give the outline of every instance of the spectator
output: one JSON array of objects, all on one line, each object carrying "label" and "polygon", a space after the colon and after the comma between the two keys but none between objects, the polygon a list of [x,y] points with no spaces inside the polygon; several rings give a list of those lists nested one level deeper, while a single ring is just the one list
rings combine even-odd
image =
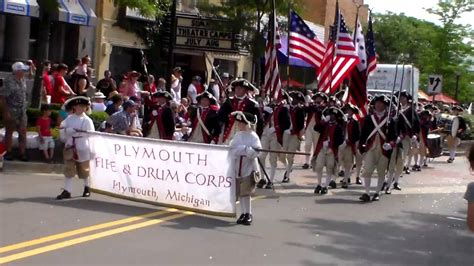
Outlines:
[{"label": "spectator", "polygon": [[187,117],[189,105],[189,102],[187,98],[182,98],[181,101],[181,103],[178,110],[180,116],[186,119]]},{"label": "spectator", "polygon": [[[53,84],[52,79],[50,75],[51,67],[51,62],[47,60],[42,64],[44,64],[43,75],[43,84],[42,97],[43,101],[49,104],[51,100],[51,96],[53,91]],[[49,101],[48,103],[48,99],[49,97]]]},{"label": "spectator", "polygon": [[174,102],[172,102],[170,106],[171,110],[172,110],[175,117],[175,123],[177,128],[179,128],[185,123],[185,119],[184,118],[180,116],[179,111],[179,106],[181,105]]},{"label": "spectator", "polygon": [[54,150],[55,144],[51,132],[51,111],[49,105],[42,105],[41,108],[42,116],[37,119],[36,123],[38,134],[39,146],[39,150],[43,151],[44,156],[46,161],[51,163],[53,162]]},{"label": "spectator", "polygon": [[209,91],[216,99],[220,99],[220,88],[218,83],[213,79],[211,79],[209,84],[208,87],[207,91]]},{"label": "spectator", "polygon": [[73,89],[75,93],[82,96],[86,95],[88,87],[90,86],[88,71],[88,67],[91,62],[91,58],[87,55],[81,59],[81,64],[77,66],[74,73],[76,77],[74,83],[74,89]]},{"label": "spectator", "polygon": [[94,94],[94,101],[92,104],[92,110],[97,111],[106,111],[106,107],[107,108],[104,102],[105,102],[105,98],[106,98],[104,94],[103,93],[99,91]]},{"label": "spectator", "polygon": [[61,109],[62,110],[59,110],[56,124],[58,125],[62,124],[60,123],[65,120],[69,115],[73,113],[73,110],[68,106],[70,105],[63,105]]},{"label": "spectator", "polygon": [[144,94],[148,95],[148,93],[142,92],[140,88],[140,86],[138,80],[141,76],[141,74],[136,71],[131,71],[127,73],[127,75],[126,80],[121,84],[120,93],[125,96],[130,98],[131,97],[136,97],[137,99],[141,99],[141,95]]},{"label": "spectator", "polygon": [[[467,224],[469,229],[473,232],[474,232],[474,182],[472,182],[468,184],[467,190],[464,197],[468,202],[467,215]],[[471,170],[474,170],[474,145],[471,145],[470,149],[468,153],[468,158],[470,165]]]},{"label": "spectator", "polygon": [[192,79],[192,83],[188,86],[187,95],[187,96],[190,100],[191,104],[196,105],[197,103],[196,98],[199,93],[198,88],[202,87],[201,86],[201,78],[198,76],[194,76]]},{"label": "spectator", "polygon": [[104,70],[104,78],[99,81],[96,86],[97,90],[98,90],[104,94],[107,98],[108,100],[111,96],[110,95],[112,92],[117,90],[117,88],[116,81],[112,78],[112,74],[110,70],[106,70],[105,72]]},{"label": "spectator", "polygon": [[121,111],[122,111],[122,107],[123,101],[122,97],[119,93],[118,95],[114,95],[111,100],[112,100],[112,104],[107,107],[106,112],[109,116],[111,116],[115,113]]},{"label": "spectator", "polygon": [[114,114],[107,119],[106,128],[106,132],[125,135],[136,136],[143,137],[142,130],[138,117],[137,109],[138,105],[132,100],[126,100],[123,105],[123,111],[118,112]]},{"label": "spectator", "polygon": [[157,87],[157,91],[165,91],[166,89],[166,80],[163,78],[159,78],[158,81]]},{"label": "spectator", "polygon": [[51,100],[52,103],[56,103],[63,104],[69,96],[74,95],[76,95],[75,94],[68,84],[66,82],[64,78],[67,72],[68,67],[64,64],[60,64],[57,68],[57,74],[54,81],[54,85],[53,92]]},{"label": "spectator", "polygon": [[181,96],[182,77],[183,71],[181,68],[182,67],[176,67],[173,69],[173,73],[171,79],[171,93],[173,97],[173,101],[178,102],[180,102]]},{"label": "spectator", "polygon": [[26,154],[26,142],[27,120],[27,109],[28,105],[27,100],[27,89],[26,85],[25,74],[30,68],[21,62],[17,62],[12,65],[12,74],[7,77],[4,81],[4,86],[0,91],[0,105],[3,106],[3,114],[4,124],[6,128],[5,139],[5,147],[7,152],[5,156],[4,155],[5,160],[13,160],[12,151],[12,137],[14,131],[18,131],[19,153],[19,158],[23,161],[28,161]]}]

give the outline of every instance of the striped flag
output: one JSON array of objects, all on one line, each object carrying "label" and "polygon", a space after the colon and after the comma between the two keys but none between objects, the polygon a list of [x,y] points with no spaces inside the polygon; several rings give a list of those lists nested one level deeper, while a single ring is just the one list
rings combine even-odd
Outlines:
[{"label": "striped flag", "polygon": [[323,60],[321,67],[318,74],[319,83],[318,84],[319,91],[331,94],[334,94],[338,87],[343,81],[347,77],[349,76],[352,70],[358,63],[359,59],[354,46],[353,40],[346,25],[344,18],[338,7],[338,1],[336,4],[336,16],[334,25],[332,29],[330,38]]},{"label": "striped flag", "polygon": [[361,23],[357,18],[357,23],[356,28],[354,34],[354,43],[357,54],[359,57],[359,62],[357,66],[352,70],[351,75],[351,80],[349,89],[350,101],[354,105],[358,106],[364,116],[367,114],[366,104],[367,102],[367,56],[365,43]]},{"label": "striped flag", "polygon": [[266,46],[265,53],[265,69],[264,90],[268,96],[272,99],[277,100],[281,93],[282,86],[279,71],[279,67],[277,57],[277,52],[281,45],[280,41],[280,37],[277,30],[278,28],[275,13],[274,11],[270,18],[270,24]]},{"label": "striped flag", "polygon": [[316,35],[298,14],[292,10],[290,17],[289,45],[289,55],[296,58],[300,59],[317,68],[319,68],[323,59],[324,54],[326,49],[322,41],[318,39]]},{"label": "striped flag", "polygon": [[375,42],[374,34],[372,24],[372,18],[370,15],[369,20],[367,33],[366,38],[367,63],[368,61],[367,66],[368,66],[367,71],[367,76],[374,71],[375,71],[377,64],[377,60]]}]

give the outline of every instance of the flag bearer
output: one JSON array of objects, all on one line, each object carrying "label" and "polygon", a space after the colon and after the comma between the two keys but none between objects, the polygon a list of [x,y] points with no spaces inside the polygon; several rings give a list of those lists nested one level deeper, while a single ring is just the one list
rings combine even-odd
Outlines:
[{"label": "flag bearer", "polygon": [[[321,92],[317,92],[319,93],[314,94],[312,98],[313,102],[309,104],[306,108],[307,118],[306,116],[305,137],[305,152],[310,153],[315,150],[316,143],[318,142],[319,132],[314,131],[314,126],[321,121],[322,113],[325,108],[328,101],[328,96]],[[310,155],[305,155],[305,164],[303,165],[303,169],[309,169]]]},{"label": "flag bearer", "polygon": [[358,107],[352,104],[348,104],[343,108],[347,116],[347,120],[345,126],[345,139],[340,147],[341,153],[340,151],[341,156],[340,161],[344,169],[344,177],[342,185],[342,188],[348,188],[348,186],[351,182],[350,175],[351,177],[351,172],[355,159],[357,155],[357,146],[360,136],[360,123],[353,117],[357,114],[360,114],[360,111]]}]

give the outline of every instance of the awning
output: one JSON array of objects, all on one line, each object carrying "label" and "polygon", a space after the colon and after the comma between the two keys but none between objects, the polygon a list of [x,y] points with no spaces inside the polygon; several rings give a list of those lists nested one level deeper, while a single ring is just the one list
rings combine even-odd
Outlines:
[{"label": "awning", "polygon": [[442,102],[446,104],[459,104],[457,103],[459,102],[445,94],[441,94],[443,93],[437,95],[431,96],[429,97],[429,101]]},{"label": "awning", "polygon": [[0,0],[0,12],[8,13],[12,14],[28,16],[35,17],[39,17],[39,6],[37,2],[37,0]]},{"label": "awning", "polygon": [[93,10],[88,6],[81,1],[83,0],[58,0],[59,6],[59,15],[58,20],[64,22],[86,26],[96,26],[97,18]]}]

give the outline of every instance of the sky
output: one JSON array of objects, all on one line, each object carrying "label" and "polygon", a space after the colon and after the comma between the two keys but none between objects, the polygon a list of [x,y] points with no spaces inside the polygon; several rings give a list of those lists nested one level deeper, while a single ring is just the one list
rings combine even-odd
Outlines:
[{"label": "sky", "polygon": [[[385,13],[388,11],[395,13],[405,13],[405,15],[414,17],[436,23],[439,23],[437,16],[429,14],[424,8],[428,8],[436,6],[439,0],[365,0],[363,4],[368,4],[370,9],[376,13]],[[474,12],[471,12],[471,14],[464,14],[460,19],[456,21],[457,23],[468,24],[474,25]]]}]

